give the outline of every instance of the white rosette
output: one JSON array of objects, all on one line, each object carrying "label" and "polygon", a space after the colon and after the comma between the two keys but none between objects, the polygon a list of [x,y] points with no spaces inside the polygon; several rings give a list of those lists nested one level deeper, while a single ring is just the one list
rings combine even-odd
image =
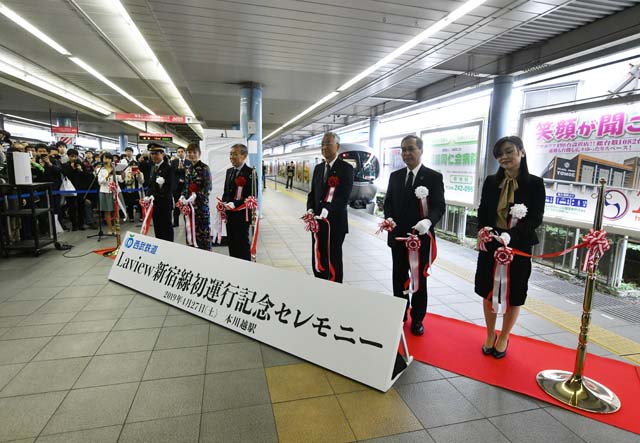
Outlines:
[{"label": "white rosette", "polygon": [[511,221],[510,219],[509,229],[515,227],[519,220],[525,217],[528,212],[528,208],[523,204],[515,204],[511,207],[510,211]]},{"label": "white rosette", "polygon": [[415,190],[415,194],[419,201],[420,207],[420,212],[421,218],[427,217],[428,213],[428,209],[427,198],[429,194],[428,188],[424,186],[418,186]]}]

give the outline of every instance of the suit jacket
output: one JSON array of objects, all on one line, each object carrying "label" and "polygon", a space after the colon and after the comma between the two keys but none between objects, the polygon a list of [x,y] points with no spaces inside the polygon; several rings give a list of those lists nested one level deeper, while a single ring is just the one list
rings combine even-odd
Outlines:
[{"label": "suit jacket", "polygon": [[527,248],[539,243],[535,229],[542,223],[545,204],[545,190],[543,180],[539,177],[532,175],[524,178],[521,174],[518,178],[518,188],[514,194],[514,204],[524,204],[527,208],[527,215],[517,223],[514,228],[506,230],[497,229],[496,224],[498,202],[501,190],[496,175],[487,176],[483,185],[481,199],[478,211],[478,230],[489,225],[500,232],[508,232],[512,238],[509,246],[517,248]]},{"label": "suit jacket", "polygon": [[[173,202],[172,191],[173,193],[173,175],[172,168],[166,160],[161,163],[157,172],[155,172],[155,164],[151,167],[149,187],[149,195],[154,195],[154,205],[161,205],[172,206]],[[165,181],[161,188],[156,182],[156,177],[162,177]]]},{"label": "suit jacket", "polygon": [[[404,191],[407,174],[407,167],[395,171],[391,174],[384,203],[384,218],[393,218],[397,226],[394,230],[388,233],[388,245],[393,246],[396,242],[395,237],[405,237],[412,227],[421,220],[419,201],[414,192],[408,196],[404,195]],[[418,186],[425,186],[429,192],[427,199],[428,209],[427,217],[431,222],[430,230],[434,235],[434,227],[441,219],[445,211],[444,187],[442,174],[436,171],[421,165],[414,179],[413,185],[413,192]]]},{"label": "suit jacket", "polygon": [[186,167],[191,165],[191,161],[187,160],[188,159],[183,160],[183,169],[179,169],[179,159],[173,159],[170,164],[174,175],[173,180],[173,192],[182,192],[184,186],[185,180]]},{"label": "suit jacket", "polygon": [[[245,164],[244,163],[237,176],[233,181],[231,178],[235,168],[232,167],[226,170],[224,189],[222,200],[227,203],[233,202],[236,208],[243,204],[248,197],[255,194],[253,179],[252,174],[253,169]],[[229,221],[240,222],[245,222],[245,215],[244,211],[230,212],[232,211],[226,211]],[[246,183],[243,188],[240,199],[235,199],[238,185],[236,183],[237,177],[244,177]],[[245,223],[251,223],[251,215],[248,222]]]},{"label": "suit jacket", "polygon": [[307,209],[312,209],[316,215],[320,215],[323,209],[327,208],[328,214],[327,218],[331,225],[332,232],[348,233],[348,225],[347,206],[353,185],[354,175],[354,170],[352,166],[338,157],[331,168],[327,177],[328,183],[330,177],[337,177],[338,183],[331,202],[325,201],[329,188],[328,184],[323,182],[325,166],[325,162],[318,164],[314,169],[311,189],[308,195],[307,202]]}]

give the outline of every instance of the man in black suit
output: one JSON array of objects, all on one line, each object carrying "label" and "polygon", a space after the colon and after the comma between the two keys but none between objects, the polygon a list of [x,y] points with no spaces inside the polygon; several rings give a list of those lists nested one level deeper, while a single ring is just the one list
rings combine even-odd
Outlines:
[{"label": "man in black suit", "polygon": [[227,219],[226,227],[227,231],[227,240],[230,256],[250,261],[251,257],[249,235],[249,228],[252,218],[251,210],[247,218],[244,209],[239,211],[231,211],[241,206],[249,196],[255,196],[253,169],[246,165],[248,150],[244,144],[236,144],[231,147],[230,154],[230,161],[233,166],[226,171],[224,189],[222,199],[225,203]]},{"label": "man in black suit", "polygon": [[174,236],[171,213],[173,208],[172,188],[173,178],[172,168],[164,158],[164,147],[155,143],[150,143],[147,148],[153,163],[150,174],[149,187],[149,195],[154,196],[154,207],[152,217],[155,235],[157,238],[173,242]]},{"label": "man in black suit", "polygon": [[292,189],[294,173],[295,173],[295,168],[294,163],[292,160],[291,162],[286,168],[286,175],[287,177],[285,189],[290,188]]},{"label": "man in black suit", "polygon": [[[406,290],[410,267],[407,248],[405,242],[395,240],[396,237],[407,237],[407,233],[416,230],[421,242],[419,253],[419,281],[412,284],[418,286],[411,299],[411,315],[412,319],[411,332],[415,335],[421,335],[425,332],[422,322],[426,314],[427,300],[426,268],[429,263],[429,256],[431,248],[431,239],[428,234],[435,240],[434,226],[439,222],[445,210],[443,175],[422,165],[423,143],[421,139],[414,135],[404,137],[401,143],[402,158],[407,167],[391,173],[384,203],[384,216],[393,228],[388,234],[388,244],[391,248],[393,261],[393,282],[394,296],[406,299],[408,309],[409,299]],[[427,208],[422,208],[421,199],[416,196],[417,187],[424,187],[429,192],[426,198]]]},{"label": "man in black suit", "polygon": [[[354,175],[354,169],[350,164],[339,158],[338,153],[340,145],[338,135],[332,132],[328,132],[323,135],[321,151],[325,161],[314,168],[311,190],[308,195],[307,204],[307,212],[317,217],[319,224],[319,230],[317,234],[318,246],[316,251],[316,236],[312,236],[312,261],[315,277],[342,283],[343,279],[342,246],[345,236],[348,232],[348,225],[347,206],[353,185]],[[317,263],[317,254],[320,258]]]},{"label": "man in black suit", "polygon": [[[171,161],[171,166],[174,176],[174,186],[173,195],[174,201],[178,201],[184,189],[186,168],[191,165],[191,162],[186,158],[185,149],[181,147],[177,147],[177,157]],[[175,207],[173,211],[173,226],[175,227],[179,226],[180,210],[179,208]]]}]

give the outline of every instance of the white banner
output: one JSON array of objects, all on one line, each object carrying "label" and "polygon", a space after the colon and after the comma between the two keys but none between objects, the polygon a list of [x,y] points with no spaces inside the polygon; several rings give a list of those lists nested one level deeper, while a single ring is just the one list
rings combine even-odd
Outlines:
[{"label": "white banner", "polygon": [[388,390],[399,375],[392,379],[402,328],[402,320],[405,301],[392,296],[369,292],[352,286],[338,284],[301,274],[224,256],[138,234],[127,232],[117,257],[109,275],[109,279],[183,310],[282,350],[382,391]]}]

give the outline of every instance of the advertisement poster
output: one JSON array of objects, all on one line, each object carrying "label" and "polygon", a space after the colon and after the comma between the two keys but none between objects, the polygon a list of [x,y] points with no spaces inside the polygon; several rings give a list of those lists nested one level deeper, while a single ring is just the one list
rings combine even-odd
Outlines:
[{"label": "advertisement poster", "polygon": [[482,125],[480,121],[460,126],[434,130],[428,130],[421,133],[424,144],[424,150],[423,163],[443,174],[445,193],[447,203],[468,206],[474,206],[478,160],[481,144]]},{"label": "advertisement poster", "polygon": [[547,201],[544,217],[592,224],[595,212],[597,185],[601,178],[606,179],[606,197],[603,222],[605,226],[615,227],[616,231],[637,237],[640,232],[640,102],[585,109],[577,111],[534,116],[523,118],[523,137],[530,172],[545,179]]}]

